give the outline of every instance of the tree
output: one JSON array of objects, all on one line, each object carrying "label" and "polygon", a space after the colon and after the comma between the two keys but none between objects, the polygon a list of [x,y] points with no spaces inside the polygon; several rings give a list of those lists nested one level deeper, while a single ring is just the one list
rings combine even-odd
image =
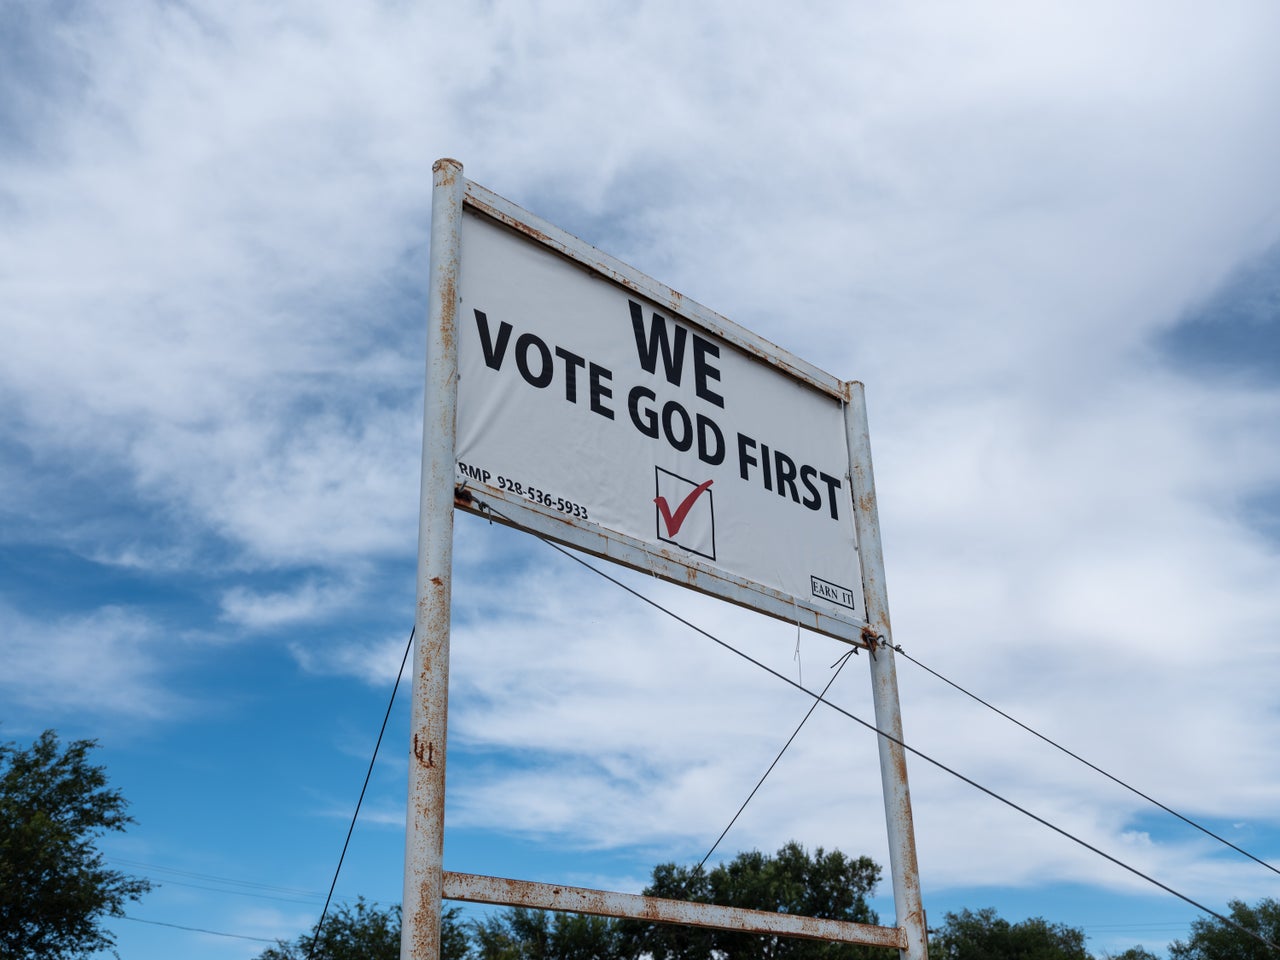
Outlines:
[{"label": "tree", "polygon": [[611,918],[561,912],[551,912],[521,908],[511,908],[473,924],[472,928],[478,960],[623,960],[619,921]]},{"label": "tree", "polygon": [[998,916],[993,908],[986,908],[975,913],[967,909],[945,915],[945,923],[935,934],[929,945],[930,960],[1092,960],[1085,948],[1085,935],[1082,930],[1059,924],[1051,924],[1038,917],[1012,924]]},{"label": "tree", "polygon": [[[1187,942],[1175,941],[1169,948],[1169,960],[1274,960],[1279,954],[1257,939],[1216,918],[1194,920]],[[1275,944],[1280,944],[1280,902],[1267,897],[1252,908],[1240,900],[1229,901],[1230,919],[1240,926]]]},{"label": "tree", "polygon": [[98,745],[94,740],[76,740],[61,749],[55,731],[46,730],[25,750],[8,741],[0,745],[0,956],[17,960],[63,960],[114,947],[114,936],[99,925],[108,916],[122,916],[124,903],[140,898],[152,884],[106,868],[94,842],[105,831],[122,831],[134,820],[126,814],[127,804],[119,791],[108,788],[104,768],[88,762],[88,753]]},{"label": "tree", "polygon": [[[398,960],[400,953],[401,931],[401,907],[397,904],[384,909],[369,904],[360,896],[353,907],[345,904],[326,916],[322,925],[318,922],[309,934],[300,935],[293,943],[282,941],[260,954],[257,960],[390,960]],[[459,919],[459,907],[445,907],[442,912],[441,945],[441,960],[463,960],[468,953],[470,943]]]},{"label": "tree", "polygon": [[[880,878],[880,867],[867,857],[851,858],[836,849],[828,853],[818,847],[811,856],[799,843],[789,842],[772,857],[756,851],[743,853],[709,871],[667,863],[657,866],[645,895],[872,924],[879,921],[865,900]],[[631,922],[623,926],[631,956],[649,953],[656,960],[708,960],[714,953],[718,960],[856,960],[887,955],[882,949],[793,938],[716,931],[669,925]]]}]

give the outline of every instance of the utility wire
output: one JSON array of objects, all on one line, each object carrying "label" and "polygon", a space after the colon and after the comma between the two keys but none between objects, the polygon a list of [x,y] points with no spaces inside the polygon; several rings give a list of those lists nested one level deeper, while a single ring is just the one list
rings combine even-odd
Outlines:
[{"label": "utility wire", "polygon": [[922,669],[1046,743],[1171,815],[1280,876],[1280,869],[1245,850],[1193,820],[1176,811],[1025,724],[909,655],[899,646],[895,646],[894,650]]},{"label": "utility wire", "polygon": [[[1251,930],[1117,858],[966,776],[843,708],[827,700],[776,670],[730,644],[593,565],[538,532],[522,527],[550,547],[727,650],[827,706],[932,765],[1131,873],[1280,953],[1280,946]],[[479,508],[517,526],[513,520],[472,496]]]},{"label": "utility wire", "polygon": [[411,629],[406,647],[386,711],[373,751],[369,765],[342,849],[329,891],[308,952],[308,960],[313,957],[338,879],[339,875],[367,789],[395,699],[398,688],[412,646],[416,627]]},{"label": "utility wire", "polygon": [[250,941],[269,943],[278,943],[279,941],[274,939],[222,932],[158,921],[144,919],[122,914],[121,919],[152,925],[167,927],[181,930]]},{"label": "utility wire", "polygon": [[176,885],[188,888],[257,899],[288,903],[313,905],[318,902],[322,902],[322,895],[317,892],[305,897],[285,897],[247,890],[230,889],[170,879],[160,879],[153,877],[146,878],[158,886],[171,886]]},{"label": "utility wire", "polygon": [[[317,891],[266,884],[259,882],[202,873],[115,856],[108,857],[114,864],[145,868],[149,871],[236,886],[252,888],[310,898],[318,903],[323,895]],[[174,880],[162,880],[156,879],[156,883],[179,883]]]},{"label": "utility wire", "polygon": [[[144,877],[157,885],[175,885],[232,895],[294,903],[323,903],[324,894],[318,891],[272,885],[245,880],[189,871],[115,856],[107,858],[114,864],[147,868],[151,875]],[[156,873],[195,878],[229,886],[252,888],[247,890],[231,889],[220,886],[210,886],[179,880],[155,876]],[[391,902],[365,898],[365,903],[376,906],[387,906]],[[282,894],[294,894],[290,897],[273,895],[254,891],[276,891]]]},{"label": "utility wire", "polygon": [[851,647],[833,666],[835,671],[798,725],[727,825],[700,862],[697,869],[701,870],[768,777],[815,710],[848,661],[857,651],[857,647]]}]

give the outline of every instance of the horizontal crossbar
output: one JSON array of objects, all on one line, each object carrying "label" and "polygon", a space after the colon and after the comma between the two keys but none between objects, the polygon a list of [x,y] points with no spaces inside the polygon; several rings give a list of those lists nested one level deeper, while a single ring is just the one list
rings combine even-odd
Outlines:
[{"label": "horizontal crossbar", "polygon": [[571,912],[726,930],[906,949],[906,936],[902,929],[834,920],[605,891],[444,871],[443,893],[444,899]]}]

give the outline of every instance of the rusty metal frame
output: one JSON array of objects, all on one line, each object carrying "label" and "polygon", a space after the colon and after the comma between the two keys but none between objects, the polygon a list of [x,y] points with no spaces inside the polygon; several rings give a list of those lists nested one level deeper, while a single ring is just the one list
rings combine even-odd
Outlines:
[{"label": "rusty metal frame", "polygon": [[905,933],[898,928],[668,899],[566,886],[450,872],[444,872],[445,897],[452,900],[553,910],[733,931],[905,949],[907,942]]},{"label": "rusty metal frame", "polygon": [[443,856],[453,532],[453,484],[455,473],[457,374],[456,322],[464,177],[459,162],[442,159],[434,164],[427,347],[412,696],[401,955],[404,960],[438,960],[440,944],[440,907],[443,888]]},{"label": "rusty metal frame", "polygon": [[863,568],[863,587],[868,619],[867,637],[876,729],[883,735],[877,736],[896,918],[907,939],[902,955],[910,960],[927,958],[927,925],[922,902],[899,699],[872,462],[863,383],[854,381],[848,384],[850,401],[845,414],[855,524]]},{"label": "rusty metal frame", "polygon": [[[442,898],[897,948],[904,960],[927,960],[927,938],[921,901],[877,515],[862,383],[841,381],[463,177],[462,164],[445,158],[434,165],[430,261],[430,282],[410,767],[409,772],[401,960],[439,960]],[[562,514],[486,490],[486,499],[502,500],[504,516],[488,516],[576,548],[869,649],[877,728],[900,742],[880,736],[880,755],[897,927],[878,926],[443,871],[443,858],[453,523],[454,507],[484,514],[465,491],[455,491],[457,384],[457,321],[462,219],[468,208],[501,222],[611,282],[620,284],[839,401],[845,410],[851,488],[867,621],[814,608],[789,596],[603,528],[570,525]]]}]

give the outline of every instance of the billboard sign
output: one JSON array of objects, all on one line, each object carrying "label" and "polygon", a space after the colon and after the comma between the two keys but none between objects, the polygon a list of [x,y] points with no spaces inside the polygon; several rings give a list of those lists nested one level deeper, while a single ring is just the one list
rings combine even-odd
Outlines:
[{"label": "billboard sign", "polygon": [[[439,960],[444,898],[897,947],[910,960],[927,958],[927,936],[919,886],[863,388],[830,376],[463,177],[461,163],[443,158],[434,165],[412,708],[405,855],[403,957]],[[696,905],[542,883],[445,872],[443,862],[455,508],[464,509],[879,652],[867,659],[872,682],[897,926],[886,928],[791,917]]]},{"label": "billboard sign", "polygon": [[552,235],[546,224],[511,223],[522,212],[505,201],[504,218],[475,203],[474,184],[462,220],[457,322],[457,480],[480,499],[503,500],[500,510],[522,526],[535,515],[539,532],[683,583],[691,580],[678,570],[696,571],[696,587],[851,640],[866,619],[850,489],[843,384],[566,234]]}]

